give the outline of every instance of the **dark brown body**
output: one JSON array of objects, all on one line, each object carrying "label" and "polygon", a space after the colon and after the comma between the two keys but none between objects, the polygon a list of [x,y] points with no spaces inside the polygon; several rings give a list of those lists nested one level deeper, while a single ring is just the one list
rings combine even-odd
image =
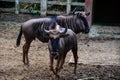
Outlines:
[{"label": "dark brown body", "polygon": [[[43,27],[47,27],[48,28],[50,21],[51,23],[51,18],[40,18],[36,19],[32,19],[27,21],[22,24],[17,40],[16,45],[19,46],[20,44],[22,33],[24,34],[25,39],[25,43],[23,47],[23,60],[24,64],[28,64],[27,65],[29,64],[28,55],[28,51],[30,47],[31,42],[36,38],[40,40],[42,42],[48,42],[49,39],[46,37],[47,35],[43,33]],[[67,16],[59,15],[61,16],[57,16],[56,19],[59,25],[63,27],[65,27],[65,24],[67,24],[69,29],[70,29],[77,34],[77,33],[84,32],[85,28],[83,22],[79,16],[77,15],[65,15]]]},{"label": "dark brown body", "polygon": [[[61,68],[62,70],[63,65],[65,61],[66,56],[68,52],[68,51],[72,50],[73,55],[75,64],[74,65],[74,73],[76,74],[77,63],[78,57],[77,51],[78,51],[77,43],[77,39],[76,35],[72,30],[68,29],[66,33],[63,35],[66,35],[59,38],[58,48],[58,52],[54,54],[52,52],[52,47],[51,42],[49,39],[48,48],[49,46],[50,58],[50,68],[56,76],[58,76],[58,72],[59,72]],[[55,71],[53,67],[54,61],[54,60],[57,55],[57,61]]]}]

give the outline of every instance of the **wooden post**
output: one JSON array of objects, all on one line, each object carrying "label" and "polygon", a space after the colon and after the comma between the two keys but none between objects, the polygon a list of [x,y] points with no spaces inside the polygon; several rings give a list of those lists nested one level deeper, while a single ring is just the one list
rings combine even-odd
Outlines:
[{"label": "wooden post", "polygon": [[92,10],[93,0],[85,0],[85,6],[88,12],[90,12],[90,15],[87,17],[88,19],[89,24],[91,27],[92,23]]},{"label": "wooden post", "polygon": [[15,14],[19,14],[19,7],[20,9],[19,4],[19,0],[15,0]]},{"label": "wooden post", "polygon": [[41,16],[46,16],[47,12],[47,0],[41,0],[41,8],[40,13],[41,11]]},{"label": "wooden post", "polygon": [[71,0],[67,0],[67,12],[66,10],[67,14],[70,13],[71,9]]}]

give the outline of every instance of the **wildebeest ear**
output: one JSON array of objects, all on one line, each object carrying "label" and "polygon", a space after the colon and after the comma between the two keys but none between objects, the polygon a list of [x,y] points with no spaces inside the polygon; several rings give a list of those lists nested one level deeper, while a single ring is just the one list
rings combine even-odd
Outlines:
[{"label": "wildebeest ear", "polygon": [[90,14],[90,12],[88,12],[87,11],[86,16],[89,16]]}]

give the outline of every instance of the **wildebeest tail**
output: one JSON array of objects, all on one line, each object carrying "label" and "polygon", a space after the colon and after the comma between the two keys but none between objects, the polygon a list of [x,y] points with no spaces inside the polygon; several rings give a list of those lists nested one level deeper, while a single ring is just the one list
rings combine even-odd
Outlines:
[{"label": "wildebeest tail", "polygon": [[22,25],[18,36],[16,42],[16,46],[19,46],[21,41],[22,31]]}]

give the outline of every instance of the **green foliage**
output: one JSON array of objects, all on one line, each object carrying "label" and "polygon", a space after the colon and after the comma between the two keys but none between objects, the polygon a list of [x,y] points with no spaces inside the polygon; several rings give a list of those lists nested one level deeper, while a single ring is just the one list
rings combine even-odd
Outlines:
[{"label": "green foliage", "polygon": [[[31,13],[35,15],[40,15],[40,4],[36,3],[35,4],[31,3],[21,3],[20,6],[21,9],[26,9]],[[54,5],[48,5],[47,9],[48,7],[48,10],[59,11],[66,11],[66,6]],[[80,11],[83,10],[84,7],[82,6],[73,6],[71,7],[76,7],[78,11],[79,9]],[[72,2],[85,2],[85,0],[72,0]],[[59,1],[66,2],[68,0],[52,0],[55,1]]]},{"label": "green foliage", "polygon": [[40,4],[36,4],[28,3],[21,3],[20,6],[21,9],[28,9],[28,11],[34,15],[40,15]]},{"label": "green foliage", "polygon": [[[35,15],[40,15],[40,10],[35,10],[35,8],[33,7],[31,7],[27,10],[29,10],[29,12]],[[35,11],[36,11],[36,12],[35,13]]]},{"label": "green foliage", "polygon": [[72,2],[85,2],[85,0],[72,0]]}]

